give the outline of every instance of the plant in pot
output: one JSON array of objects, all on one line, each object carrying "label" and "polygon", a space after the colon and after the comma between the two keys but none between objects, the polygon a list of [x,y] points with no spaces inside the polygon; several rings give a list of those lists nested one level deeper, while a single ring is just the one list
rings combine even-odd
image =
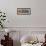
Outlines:
[{"label": "plant in pot", "polygon": [[6,16],[4,12],[0,11],[0,28],[4,29],[2,28],[4,28],[4,24],[6,19]]}]

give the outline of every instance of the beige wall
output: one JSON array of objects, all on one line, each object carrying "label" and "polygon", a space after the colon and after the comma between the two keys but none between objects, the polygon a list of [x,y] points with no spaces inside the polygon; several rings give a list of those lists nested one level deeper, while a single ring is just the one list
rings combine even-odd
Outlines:
[{"label": "beige wall", "polygon": [[[0,8],[1,10],[6,12],[7,17],[8,21],[6,25],[8,27],[46,27],[46,0],[0,0]],[[17,16],[17,8],[31,8],[31,13],[33,13],[29,16]]]},{"label": "beige wall", "polygon": [[[22,31],[22,32],[19,33],[22,33],[22,35],[25,34],[25,33],[23,33],[23,31],[28,31],[26,32],[26,35],[28,32],[31,32],[31,31],[46,31],[46,0],[0,0],[0,8],[2,11],[6,12],[6,15],[7,15],[7,20],[9,21],[5,24],[6,27],[8,27],[8,29],[12,29],[12,32],[14,30],[14,31]],[[22,16],[21,15],[19,16],[17,15],[17,8],[31,8],[31,12],[32,14],[30,16]],[[13,27],[13,28],[9,28],[9,27]],[[19,27],[21,27],[19,28]],[[17,28],[18,27],[18,28]],[[46,32],[45,32],[46,33]],[[17,35],[17,34],[16,34]],[[21,34],[20,34],[21,35]]]}]

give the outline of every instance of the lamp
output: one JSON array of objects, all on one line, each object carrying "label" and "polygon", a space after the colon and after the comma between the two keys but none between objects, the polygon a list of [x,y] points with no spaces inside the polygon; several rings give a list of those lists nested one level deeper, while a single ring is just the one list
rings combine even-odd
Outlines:
[{"label": "lamp", "polygon": [[9,33],[9,29],[5,29],[5,32],[8,33]]},{"label": "lamp", "polygon": [[8,37],[9,35],[9,29],[5,29],[5,31],[7,34]]}]

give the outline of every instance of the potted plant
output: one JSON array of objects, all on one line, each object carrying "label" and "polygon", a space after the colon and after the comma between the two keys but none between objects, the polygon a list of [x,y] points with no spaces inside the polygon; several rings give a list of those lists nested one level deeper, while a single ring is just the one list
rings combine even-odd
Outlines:
[{"label": "potted plant", "polygon": [[6,19],[6,16],[4,12],[0,11],[0,27],[3,28],[4,28],[4,23]]}]

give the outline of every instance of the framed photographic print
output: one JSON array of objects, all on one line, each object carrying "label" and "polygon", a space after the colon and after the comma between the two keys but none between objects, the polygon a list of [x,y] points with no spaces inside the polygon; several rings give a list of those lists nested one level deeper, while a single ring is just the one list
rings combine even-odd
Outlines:
[{"label": "framed photographic print", "polygon": [[31,15],[31,8],[17,8],[17,15]]}]

